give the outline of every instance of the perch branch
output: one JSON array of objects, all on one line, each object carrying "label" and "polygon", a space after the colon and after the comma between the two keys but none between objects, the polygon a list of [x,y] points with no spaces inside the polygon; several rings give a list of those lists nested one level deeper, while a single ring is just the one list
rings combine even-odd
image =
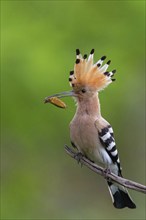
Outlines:
[{"label": "perch branch", "polygon": [[[106,178],[110,179],[112,183],[113,182],[114,182],[126,187],[127,188],[133,189],[133,190],[141,192],[146,194],[146,186],[143,185],[136,182],[132,181],[131,180],[120,177],[112,173],[108,173],[107,171],[106,176]],[[86,166],[94,172],[100,175],[105,177],[105,169],[99,166],[92,162],[88,159],[86,157],[82,156],[80,160],[81,164],[85,165]],[[68,155],[77,160],[79,159],[76,157],[75,157],[77,153],[70,148],[66,145],[65,146],[65,151],[66,151]]]}]

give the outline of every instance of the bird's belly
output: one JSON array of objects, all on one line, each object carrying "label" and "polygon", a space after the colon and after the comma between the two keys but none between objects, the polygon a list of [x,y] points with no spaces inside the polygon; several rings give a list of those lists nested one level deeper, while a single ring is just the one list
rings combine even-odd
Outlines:
[{"label": "bird's belly", "polygon": [[70,132],[71,140],[75,145],[80,152],[91,160],[95,162],[105,164],[109,164],[112,162],[104,147],[102,145],[100,141],[98,136],[98,132],[94,124],[95,120],[89,119],[90,120],[85,119],[87,120],[81,122],[80,120],[74,121],[70,124]]}]

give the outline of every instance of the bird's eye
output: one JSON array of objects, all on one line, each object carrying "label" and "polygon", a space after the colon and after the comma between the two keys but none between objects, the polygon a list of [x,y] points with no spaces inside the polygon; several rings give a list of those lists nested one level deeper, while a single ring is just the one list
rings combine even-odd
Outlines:
[{"label": "bird's eye", "polygon": [[83,94],[84,93],[87,91],[84,89],[81,90]]}]

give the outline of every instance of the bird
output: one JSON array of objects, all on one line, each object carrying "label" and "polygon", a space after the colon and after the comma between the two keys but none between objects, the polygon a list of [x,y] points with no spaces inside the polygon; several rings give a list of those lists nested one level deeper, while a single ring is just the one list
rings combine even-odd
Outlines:
[{"label": "bird", "polygon": [[[86,53],[83,57],[79,49],[76,49],[76,57],[74,67],[74,69],[70,71],[69,78],[69,83],[72,88],[72,91],[59,93],[52,96],[46,97],[45,102],[51,97],[56,97],[60,98],[68,96],[72,96],[76,102],[76,111],[74,116],[70,124],[70,137],[72,146],[78,150],[79,155],[83,155],[95,163],[104,166],[107,171],[113,173],[118,176],[122,177],[122,170],[114,136],[113,128],[107,120],[102,117],[101,112],[99,96],[99,92],[106,88],[110,84],[116,80],[112,77],[116,74],[116,70],[108,71],[111,60],[108,60],[105,64],[106,56],[102,56],[98,61],[94,63],[94,48],[91,51],[88,57]],[[107,179],[107,184],[112,200],[113,204],[115,208],[120,209],[127,207],[132,209],[136,208],[136,206],[129,194],[127,189],[123,186],[119,184],[116,184]]]}]

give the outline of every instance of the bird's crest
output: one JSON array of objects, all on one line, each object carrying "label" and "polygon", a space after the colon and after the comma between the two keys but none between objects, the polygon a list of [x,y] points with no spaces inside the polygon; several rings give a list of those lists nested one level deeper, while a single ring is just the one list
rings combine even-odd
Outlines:
[{"label": "bird's crest", "polygon": [[92,49],[89,56],[87,57],[86,53],[84,56],[81,55],[79,49],[77,49],[76,52],[76,61],[74,67],[74,71],[70,71],[70,75],[69,79],[70,85],[74,88],[72,89],[77,90],[81,88],[82,87],[88,87],[92,90],[96,90],[99,91],[103,89],[109,85],[112,81],[116,81],[112,77],[116,71],[116,70],[110,71],[112,72],[107,72],[107,70],[111,61],[110,60],[102,66],[103,61],[106,59],[106,56],[102,56],[95,64],[93,63],[94,49]]}]

